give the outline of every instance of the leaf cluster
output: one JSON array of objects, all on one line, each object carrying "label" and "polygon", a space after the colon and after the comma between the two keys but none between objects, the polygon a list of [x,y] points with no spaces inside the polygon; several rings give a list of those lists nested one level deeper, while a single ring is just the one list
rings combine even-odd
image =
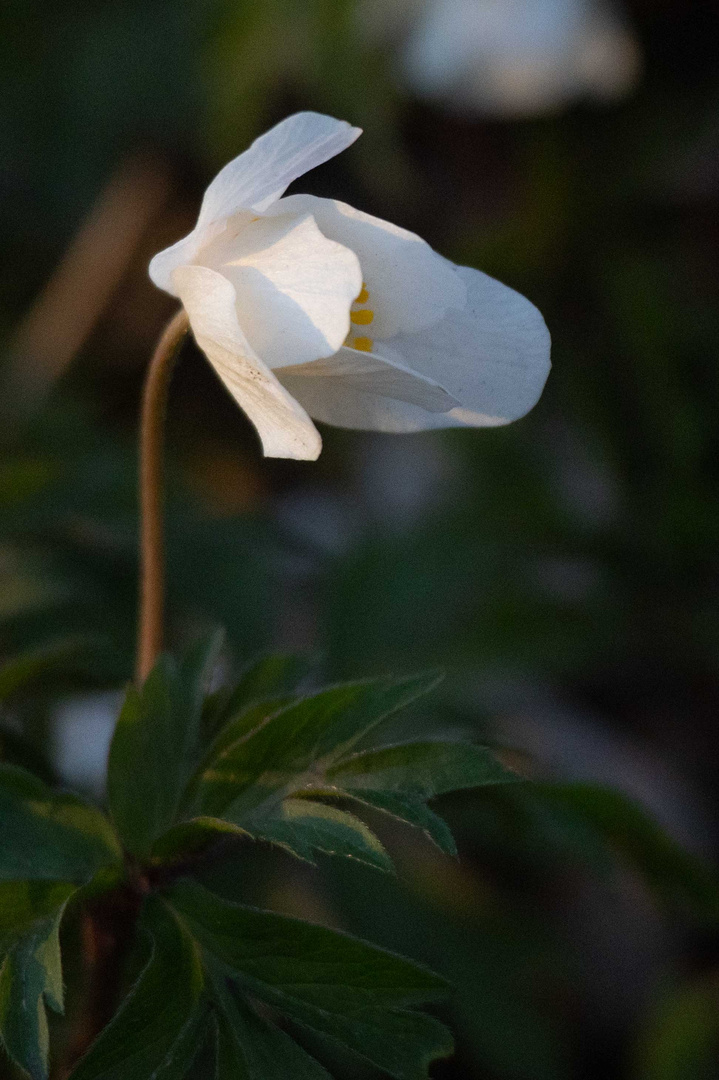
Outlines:
[{"label": "leaf cluster", "polygon": [[251,666],[233,689],[207,693],[223,641],[211,634],[178,661],[163,655],[141,688],[129,687],[110,750],[107,815],[70,794],[55,792],[25,770],[8,764],[0,767],[0,950],[0,1035],[9,1057],[34,1080],[47,1079],[50,1041],[46,1009],[64,1009],[59,926],[68,905],[99,904],[122,890],[136,896],[137,938],[144,952],[140,973],[117,1012],[75,1067],[74,1080],[179,1080],[204,1068],[217,1080],[339,1076],[359,1062],[397,1080],[422,1080],[432,1059],[451,1053],[452,1040],[444,1024],[416,1008],[446,994],[446,980],[421,966],[343,933],[220,898],[195,880],[197,868],[227,856],[227,835],[274,846],[310,863],[319,852],[345,857],[387,873],[393,870],[390,855],[360,815],[369,807],[420,828],[445,853],[456,851],[450,830],[427,802],[443,792],[517,779],[487,749],[465,743],[428,741],[386,745],[381,740],[382,723],[437,684],[436,673],[401,680],[352,682],[303,696],[295,690],[303,669],[290,657],[269,657]]}]

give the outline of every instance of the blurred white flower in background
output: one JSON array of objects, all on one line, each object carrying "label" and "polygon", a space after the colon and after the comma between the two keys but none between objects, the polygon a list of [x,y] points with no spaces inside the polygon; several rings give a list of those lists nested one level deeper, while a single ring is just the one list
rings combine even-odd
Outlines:
[{"label": "blurred white flower in background", "polygon": [[122,691],[109,691],[94,694],[76,695],[60,703],[56,709],[54,730],[56,762],[63,782],[94,794],[100,794],[104,787],[109,749],[115,722],[120,710],[124,695]]},{"label": "blurred white flower in background", "polygon": [[[641,53],[635,36],[617,7],[608,0],[390,0],[368,0],[359,8],[365,31],[376,38],[404,36],[400,50],[402,75],[419,96],[437,101],[452,109],[510,118],[526,117],[560,109],[576,99],[591,98],[607,101],[623,97],[637,84],[641,68]],[[394,19],[388,16],[387,8],[394,9]]]},{"label": "blurred white flower in background", "polygon": [[538,400],[549,371],[550,337],[539,310],[520,294],[473,268],[455,266],[413,233],[334,200],[299,194],[282,197],[290,182],[349,147],[362,132],[346,123],[311,111],[287,117],[221,170],[206,191],[194,232],[153,258],[149,272],[156,285],[181,299],[196,339],[225,385],[256,428],[266,456],[313,460],[321,451],[321,438],[310,418],[343,427],[398,433],[438,428],[498,426],[523,416]]}]

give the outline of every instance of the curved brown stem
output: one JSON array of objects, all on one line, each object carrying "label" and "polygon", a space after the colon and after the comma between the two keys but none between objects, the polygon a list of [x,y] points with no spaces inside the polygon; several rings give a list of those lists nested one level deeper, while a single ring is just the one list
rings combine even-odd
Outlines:
[{"label": "curved brown stem", "polygon": [[140,441],[139,491],[140,501],[140,587],[136,679],[141,685],[152,668],[163,644],[164,590],[163,474],[165,435],[165,412],[169,385],[177,353],[190,324],[185,311],[181,308],[168,324],[159,341],[148,370],[143,395]]}]

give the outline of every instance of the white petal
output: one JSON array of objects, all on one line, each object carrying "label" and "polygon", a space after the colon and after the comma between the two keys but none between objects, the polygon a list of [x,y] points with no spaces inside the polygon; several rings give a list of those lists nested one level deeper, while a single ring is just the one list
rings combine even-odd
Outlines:
[{"label": "white petal", "polygon": [[230,220],[226,231],[212,244],[200,252],[198,260],[225,276],[235,286],[238,320],[253,350],[270,367],[302,364],[330,355],[338,350],[347,336],[350,326],[350,307],[362,286],[362,274],[357,257],[351,250],[322,235],[311,215],[262,217],[249,221],[244,213]]},{"label": "white petal", "polygon": [[[541,313],[523,296],[480,271],[465,266],[455,269],[467,286],[468,303],[462,312],[450,312],[442,322],[420,334],[398,335],[385,345],[391,357],[397,356],[411,368],[441,382],[461,405],[432,426],[443,426],[445,420],[461,426],[496,426],[516,420],[527,413],[539,399],[550,369],[550,336]],[[382,354],[383,346],[381,342],[374,349]]]},{"label": "white petal", "polygon": [[277,200],[292,181],[311,169],[325,162],[351,145],[361,133],[360,129],[328,116],[312,112],[300,112],[289,117],[255,140],[249,148],[225,166],[206,189],[196,227],[189,235],[153,258],[150,265],[150,277],[157,286],[173,294],[171,275],[176,267],[194,261],[198,251],[213,237],[213,227],[242,209],[261,213]]},{"label": "white petal", "polygon": [[445,426],[457,426],[451,419],[451,413],[430,412],[415,404],[410,404],[382,394],[375,394],[348,384],[345,380],[333,378],[309,378],[295,377],[283,371],[282,382],[313,419],[338,427],[356,430],[368,430],[392,433],[405,433]]},{"label": "white petal", "polygon": [[379,398],[410,403],[430,412],[446,412],[458,404],[444,388],[433,380],[410,370],[402,364],[390,361],[371,353],[343,347],[334,356],[307,364],[275,369],[275,374],[292,395],[303,401],[311,415],[338,426],[355,426],[347,423],[347,414],[343,404],[343,394],[348,393],[353,397],[358,393],[372,400]]},{"label": "white petal", "polygon": [[153,283],[159,288],[174,296],[179,296],[172,279],[174,271],[181,266],[187,265],[193,261],[201,245],[202,234],[196,228],[192,233],[155,255],[149,263],[149,275]]},{"label": "white petal", "polygon": [[416,234],[362,212],[340,202],[307,195],[293,195],[281,200],[271,208],[270,214],[311,212],[323,234],[352,249],[358,256],[369,295],[367,306],[373,311],[374,319],[368,332],[373,339],[393,337],[396,333],[417,331],[438,322],[451,308],[462,308],[467,300],[465,283],[456,275],[453,265],[437,253]]},{"label": "white petal", "polygon": [[265,456],[312,460],[317,458],[321,449],[321,438],[304,410],[279,383],[273,374],[254,353],[244,336],[237,320],[234,289],[231,283],[220,274],[206,267],[182,266],[175,270],[173,282],[187,312],[195,338],[226,387],[258,431]]},{"label": "white petal", "polygon": [[198,226],[229,216],[241,208],[262,212],[278,199],[293,180],[337,155],[352,144],[362,133],[361,129],[326,115],[307,111],[297,113],[285,119],[253,142],[249,148],[224,167],[206,189],[198,221]]},{"label": "white petal", "polygon": [[459,267],[455,270],[468,287],[468,304],[463,312],[451,312],[440,324],[418,334],[398,335],[389,343],[375,343],[375,353],[404,365],[440,383],[460,403],[443,414],[419,407],[419,403],[391,400],[384,396],[359,391],[340,380],[320,380],[316,391],[308,379],[289,381],[283,372],[282,381],[315,419],[343,427],[400,433],[436,428],[499,426],[526,414],[538,400],[549,371],[550,336],[540,313],[526,298],[484,274],[471,268]]}]

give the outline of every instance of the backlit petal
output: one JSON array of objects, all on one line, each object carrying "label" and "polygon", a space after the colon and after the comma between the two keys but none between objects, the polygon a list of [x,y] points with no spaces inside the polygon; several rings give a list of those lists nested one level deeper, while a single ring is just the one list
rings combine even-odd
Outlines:
[{"label": "backlit petal", "polygon": [[150,277],[157,286],[175,295],[172,285],[172,272],[176,267],[195,261],[198,251],[213,237],[223,220],[244,209],[260,213],[277,200],[292,181],[341,152],[353,143],[361,133],[360,129],[328,116],[313,112],[300,112],[289,117],[255,140],[248,149],[224,166],[206,189],[196,227],[188,236],[154,257],[150,265]]},{"label": "backlit petal", "polygon": [[228,217],[238,210],[247,208],[261,213],[280,197],[292,181],[335,156],[351,145],[362,134],[361,129],[327,115],[306,111],[289,116],[253,142],[249,148],[225,166],[207,188],[198,220],[200,226],[221,218]]},{"label": "backlit petal", "polygon": [[367,307],[373,312],[372,338],[389,338],[400,332],[409,333],[434,325],[452,309],[462,308],[466,301],[466,286],[451,263],[438,254],[423,240],[415,234],[337,201],[306,195],[292,195],[275,204],[270,213],[311,213],[324,235],[352,249],[359,258],[368,292]]},{"label": "backlit petal", "polygon": [[[461,425],[490,426],[511,422],[526,414],[537,403],[550,369],[550,336],[542,316],[536,307],[522,295],[480,271],[466,267],[457,267],[456,272],[467,286],[467,303],[463,311],[450,311],[444,320],[422,333],[398,335],[386,344],[390,357],[396,356],[413,369],[441,382],[460,404],[460,408],[452,410],[446,417]],[[433,426],[443,426],[441,416]],[[381,354],[383,350],[381,343],[374,347]]]},{"label": "backlit petal", "polygon": [[243,334],[237,319],[234,288],[228,280],[212,269],[198,266],[182,266],[175,270],[173,282],[187,312],[195,338],[228,390],[255,427],[260,437],[265,456],[312,460],[317,458],[321,449],[321,438],[305,411],[280,384],[272,373],[254,352]]},{"label": "backlit petal", "polygon": [[446,412],[458,404],[444,388],[433,380],[412,371],[404,365],[384,359],[372,353],[342,347],[334,356],[307,364],[275,369],[275,374],[292,395],[302,402],[311,416],[339,426],[347,426],[342,396],[347,392],[354,397],[358,393],[372,401],[379,398],[410,403],[430,412]]},{"label": "backlit petal", "polygon": [[343,427],[397,433],[448,427],[490,427],[503,425],[527,413],[538,400],[549,370],[550,337],[539,310],[521,295],[472,268],[456,268],[468,288],[468,304],[463,312],[452,311],[435,327],[417,334],[399,335],[389,343],[375,342],[375,352],[439,382],[459,404],[444,412],[431,411],[416,401],[392,399],[379,393],[364,392],[342,380],[317,380],[320,385],[316,391],[310,380],[289,379],[282,372],[281,379],[314,419]]},{"label": "backlit petal", "polygon": [[324,236],[311,216],[262,217],[250,220],[243,214],[230,220],[223,235],[199,254],[200,260],[226,277],[235,286],[238,320],[252,349],[270,367],[303,364],[335,353],[346,339],[350,325],[350,305],[361,289],[362,275],[356,254]]}]

